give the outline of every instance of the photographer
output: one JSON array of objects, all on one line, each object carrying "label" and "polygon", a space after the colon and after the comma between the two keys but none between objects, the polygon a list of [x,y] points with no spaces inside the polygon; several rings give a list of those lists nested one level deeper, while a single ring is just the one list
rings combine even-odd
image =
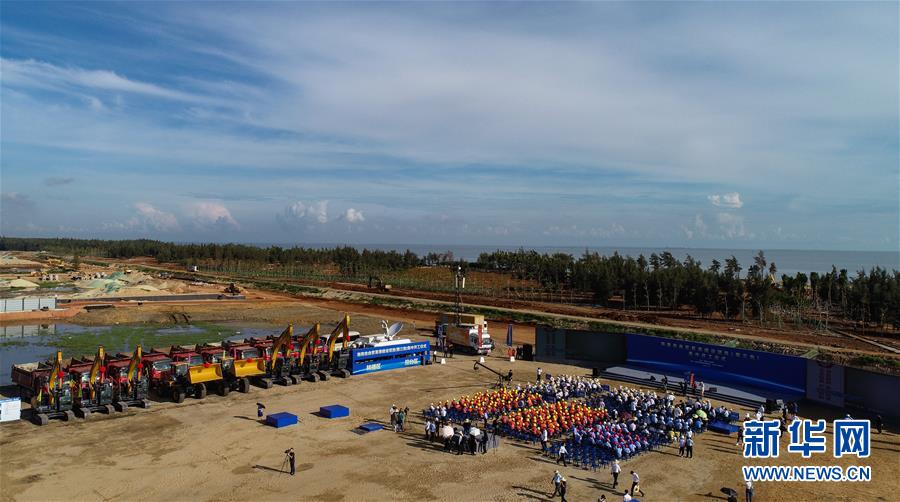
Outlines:
[{"label": "photographer", "polygon": [[285,450],[285,454],[286,454],[289,462],[290,470],[290,475],[294,476],[295,472],[295,454],[293,448],[289,448],[288,450]]}]

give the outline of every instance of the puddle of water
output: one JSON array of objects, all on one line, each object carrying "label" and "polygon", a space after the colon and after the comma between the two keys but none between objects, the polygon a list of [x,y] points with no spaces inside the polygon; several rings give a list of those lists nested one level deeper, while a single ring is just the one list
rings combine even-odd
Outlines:
[{"label": "puddle of water", "polygon": [[103,345],[106,352],[112,355],[121,352],[130,354],[137,344],[141,344],[146,352],[155,347],[195,344],[226,340],[240,340],[250,337],[263,337],[280,333],[285,328],[281,326],[226,324],[212,325],[204,324],[163,327],[141,325],[87,326],[60,323],[41,325],[19,325],[0,327],[0,385],[11,385],[11,365],[46,360],[53,357],[57,349],[62,350],[64,359],[94,354],[99,345]]}]

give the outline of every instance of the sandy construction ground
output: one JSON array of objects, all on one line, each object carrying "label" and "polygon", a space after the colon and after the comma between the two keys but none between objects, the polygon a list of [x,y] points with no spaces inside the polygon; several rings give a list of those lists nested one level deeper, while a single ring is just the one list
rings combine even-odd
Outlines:
[{"label": "sandy construction ground", "polygon": [[[23,421],[0,426],[0,499],[22,501],[91,500],[347,500],[548,500],[550,479],[557,465],[542,457],[534,445],[507,441],[485,456],[451,455],[422,439],[422,422],[417,412],[435,400],[450,399],[484,389],[495,381],[489,373],[473,370],[473,357],[457,357],[445,365],[411,368],[266,390],[253,388],[250,394],[212,395],[201,401],[189,400],[182,404],[155,403],[152,409],[72,423],[54,422],[42,429]],[[694,459],[683,459],[671,448],[646,454],[624,464],[623,479],[632,468],[640,473],[646,501],[723,500],[721,486],[739,488],[742,459],[734,439],[709,432],[698,437]],[[821,457],[804,463],[872,465],[874,482],[869,483],[757,483],[756,500],[896,500],[900,489],[900,435],[874,435],[871,458],[855,460]],[[609,500],[622,500],[609,484],[610,474],[570,467],[561,469],[570,484],[569,500],[595,500],[604,492]],[[387,421],[390,404],[410,407],[414,412],[408,432],[397,434],[387,430],[361,435],[353,431],[364,421]],[[531,379],[538,364],[552,374],[584,374],[583,368],[518,361],[514,363],[492,358],[487,363],[503,372],[512,367],[516,380]],[[256,419],[256,401],[264,402],[269,412],[289,411],[303,419],[299,425],[276,430],[260,424]],[[342,404],[351,408],[351,417],[330,421],[313,414],[321,405]],[[285,448],[296,448],[298,473],[293,477],[280,472]],[[781,455],[780,465],[803,465],[800,455]]]}]

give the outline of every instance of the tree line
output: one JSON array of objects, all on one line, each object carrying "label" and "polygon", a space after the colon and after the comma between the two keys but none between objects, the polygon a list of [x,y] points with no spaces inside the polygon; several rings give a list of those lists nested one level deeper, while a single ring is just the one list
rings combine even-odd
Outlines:
[{"label": "tree line", "polygon": [[668,251],[635,258],[615,253],[609,256],[587,251],[577,259],[566,253],[545,254],[521,249],[517,251],[498,251],[481,254],[475,263],[468,265],[483,270],[509,273],[517,278],[537,281],[545,287],[562,290],[569,289],[593,294],[595,303],[608,306],[614,301],[626,308],[650,310],[692,308],[702,317],[718,313],[727,319],[756,319],[767,322],[767,317],[775,315],[781,320],[786,317],[800,322],[811,315],[825,324],[832,315],[880,325],[900,323],[900,272],[879,267],[858,271],[851,277],[845,269],[838,270],[833,266],[830,272],[778,276],[777,264],[768,261],[762,250],[745,269],[733,255],[721,262],[715,259],[706,267],[689,255],[681,262]]},{"label": "tree line", "polygon": [[467,269],[509,274],[516,278],[533,281],[548,289],[589,294],[597,305],[649,310],[690,308],[705,318],[716,313],[727,319],[754,319],[764,322],[773,317],[801,322],[812,319],[825,323],[834,316],[880,325],[900,325],[900,272],[876,267],[851,273],[832,267],[831,271],[778,276],[777,266],[760,251],[745,268],[733,255],[723,261],[713,260],[707,267],[688,255],[682,262],[668,251],[635,258],[615,253],[609,256],[587,251],[578,258],[566,253],[544,254],[527,250],[483,252],[474,263],[455,261],[452,253],[430,253],[420,257],[408,249],[404,252],[362,249],[346,246],[318,248],[217,244],[172,243],[146,239],[128,240],[111,240],[55,238],[21,238],[0,236],[0,250],[43,251],[72,255],[115,258],[152,257],[161,262],[188,264],[242,263],[281,266],[332,266],[343,276],[358,276],[406,270],[419,266],[459,265]]}]

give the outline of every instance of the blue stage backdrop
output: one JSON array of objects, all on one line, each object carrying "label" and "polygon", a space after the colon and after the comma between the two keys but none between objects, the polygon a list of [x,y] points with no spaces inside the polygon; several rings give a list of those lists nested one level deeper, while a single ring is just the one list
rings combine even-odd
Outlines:
[{"label": "blue stage backdrop", "polygon": [[805,395],[807,362],[804,358],[744,349],[635,334],[627,334],[627,363],[656,369],[660,371],[682,375],[693,371],[697,379],[713,384],[717,382],[762,388],[783,393],[795,393]]}]

